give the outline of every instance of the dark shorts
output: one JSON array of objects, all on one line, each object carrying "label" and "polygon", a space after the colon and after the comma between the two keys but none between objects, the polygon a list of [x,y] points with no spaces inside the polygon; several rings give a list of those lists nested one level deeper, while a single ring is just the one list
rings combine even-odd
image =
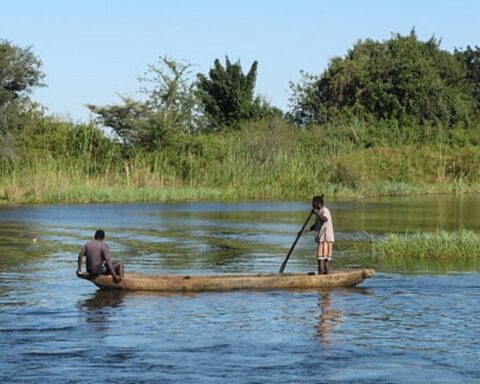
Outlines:
[{"label": "dark shorts", "polygon": [[[96,276],[103,275],[111,275],[111,273],[106,266],[107,265],[102,265],[101,267],[93,271],[89,271],[88,270],[89,274]],[[115,262],[111,264],[114,270],[115,270],[120,263],[119,262]]]},{"label": "dark shorts", "polygon": [[101,275],[105,275],[109,274],[107,269],[106,266],[101,266],[101,267],[92,271],[88,271],[90,275],[97,276]]}]

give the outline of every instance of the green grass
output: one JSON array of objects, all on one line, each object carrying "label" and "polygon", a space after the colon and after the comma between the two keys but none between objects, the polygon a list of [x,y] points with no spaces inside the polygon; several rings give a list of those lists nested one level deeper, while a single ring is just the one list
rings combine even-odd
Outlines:
[{"label": "green grass", "polygon": [[[264,162],[252,159],[250,155],[225,157],[223,162],[202,163],[205,159],[193,159],[185,172],[179,167],[160,166],[156,168],[149,165],[149,158],[133,159],[128,168],[113,166],[101,172],[93,172],[85,167],[83,162],[68,162],[51,158],[24,163],[20,163],[0,174],[0,204],[46,203],[136,202],[151,201],[188,200],[275,199],[307,199],[317,193],[324,193],[328,196],[347,197],[382,196],[459,193],[480,193],[480,183],[472,176],[461,178],[444,175],[437,177],[431,163],[412,167],[399,174],[396,168],[403,164],[387,164],[376,159],[375,150],[357,150],[346,154],[339,154],[326,157],[293,153],[287,156],[274,156]],[[398,149],[391,149],[394,156]],[[386,149],[380,149],[384,156]]]},{"label": "green grass", "polygon": [[313,194],[324,193],[328,196],[349,197],[460,193],[480,193],[480,147],[475,145],[456,147],[443,144],[430,144],[378,145],[366,148],[356,141],[362,132],[356,132],[353,140],[346,135],[356,127],[320,127],[304,130],[293,128],[280,121],[248,123],[241,131],[179,137],[176,141],[153,152],[134,151],[127,160],[118,144],[110,144],[104,140],[95,146],[88,135],[78,143],[69,135],[61,136],[52,148],[48,147],[51,141],[38,138],[24,147],[24,154],[12,161],[0,162],[0,204],[49,203],[134,202],[180,200],[283,199],[309,199]]},{"label": "green grass", "polygon": [[373,263],[383,269],[389,269],[409,271],[423,270],[440,271],[480,270],[480,235],[470,230],[462,229],[458,231],[450,232],[439,230],[431,233],[393,234],[382,240],[372,240]]}]

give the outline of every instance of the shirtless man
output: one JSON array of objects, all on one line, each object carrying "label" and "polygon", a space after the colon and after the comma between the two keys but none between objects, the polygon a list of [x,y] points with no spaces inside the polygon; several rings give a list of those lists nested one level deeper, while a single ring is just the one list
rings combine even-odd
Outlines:
[{"label": "shirtless man", "polygon": [[83,256],[86,256],[86,268],[88,273],[93,276],[104,275],[112,275],[114,282],[119,283],[122,281],[124,274],[124,267],[122,263],[112,263],[110,250],[107,244],[103,241],[105,237],[105,233],[102,229],[95,232],[94,238],[86,243],[82,248],[78,256],[78,264],[77,275],[81,273]]}]

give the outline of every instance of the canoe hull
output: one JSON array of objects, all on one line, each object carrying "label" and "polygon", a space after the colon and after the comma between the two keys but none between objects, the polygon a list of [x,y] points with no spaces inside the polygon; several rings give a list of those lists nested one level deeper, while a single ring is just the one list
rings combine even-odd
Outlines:
[{"label": "canoe hull", "polygon": [[135,291],[216,291],[243,290],[290,289],[303,289],[326,288],[355,286],[365,279],[373,276],[375,272],[373,269],[358,269],[347,271],[335,271],[328,275],[308,274],[236,274],[214,275],[155,275],[125,274],[124,278],[120,284],[115,283],[111,276],[101,275],[93,278],[87,273],[79,273],[78,277],[91,281],[98,287],[102,289],[117,289]]}]

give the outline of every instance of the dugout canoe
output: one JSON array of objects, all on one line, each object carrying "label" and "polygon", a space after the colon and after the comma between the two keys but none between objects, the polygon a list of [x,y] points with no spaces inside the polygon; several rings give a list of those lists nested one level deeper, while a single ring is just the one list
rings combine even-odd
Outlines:
[{"label": "dugout canoe", "polygon": [[211,275],[149,275],[126,273],[120,284],[115,283],[111,276],[102,275],[98,276],[92,276],[85,272],[79,274],[76,276],[90,281],[102,289],[117,289],[135,291],[216,291],[243,290],[288,289],[304,289],[327,288],[355,286],[365,279],[374,276],[375,270],[367,268],[344,271],[334,271],[327,275],[320,275],[311,273],[299,274],[286,273],[282,274],[277,273],[271,274],[233,274]]}]

